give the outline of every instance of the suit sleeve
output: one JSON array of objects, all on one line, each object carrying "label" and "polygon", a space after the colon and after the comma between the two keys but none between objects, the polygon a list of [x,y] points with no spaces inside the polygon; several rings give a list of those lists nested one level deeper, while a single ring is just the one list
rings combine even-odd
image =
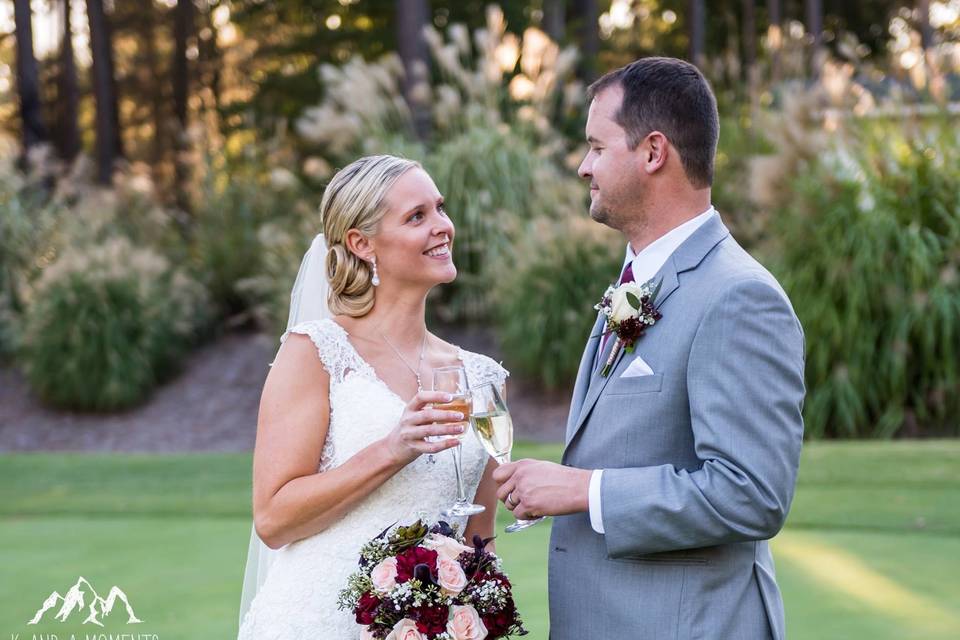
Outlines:
[{"label": "suit sleeve", "polygon": [[757,279],[738,281],[714,296],[693,339],[687,369],[687,385],[695,451],[703,466],[694,470],[678,469],[671,465],[605,470],[602,479],[602,514],[608,555],[613,558],[771,538],[783,527],[793,496],[803,435],[802,408],[804,393],[804,349],[802,329],[785,295],[773,284]]}]

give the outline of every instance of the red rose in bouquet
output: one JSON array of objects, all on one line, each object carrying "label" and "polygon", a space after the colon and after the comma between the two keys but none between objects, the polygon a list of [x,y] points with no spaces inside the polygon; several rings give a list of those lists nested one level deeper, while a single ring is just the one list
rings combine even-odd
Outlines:
[{"label": "red rose in bouquet", "polygon": [[419,546],[415,546],[397,555],[397,582],[400,583],[406,582],[413,578],[417,565],[426,565],[432,575],[436,575],[437,565],[437,552]]}]

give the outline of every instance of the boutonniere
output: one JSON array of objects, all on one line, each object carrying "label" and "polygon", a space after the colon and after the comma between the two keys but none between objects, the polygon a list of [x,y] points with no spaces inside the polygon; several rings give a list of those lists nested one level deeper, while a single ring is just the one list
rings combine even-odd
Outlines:
[{"label": "boutonniere", "polygon": [[606,321],[605,329],[601,335],[606,335],[612,333],[616,335],[616,341],[601,372],[601,376],[606,377],[621,350],[626,350],[629,354],[634,351],[636,343],[645,333],[646,329],[652,326],[662,318],[661,314],[654,305],[662,280],[652,290],[649,282],[642,284],[631,282],[608,287],[602,299],[594,308],[604,314]]}]

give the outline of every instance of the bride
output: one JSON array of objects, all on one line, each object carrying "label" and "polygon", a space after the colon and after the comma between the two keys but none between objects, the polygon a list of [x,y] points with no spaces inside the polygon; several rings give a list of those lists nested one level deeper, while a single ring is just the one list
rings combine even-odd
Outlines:
[{"label": "bride", "polygon": [[[307,253],[293,290],[289,325],[262,392],[253,462],[253,526],[241,605],[239,640],[357,639],[361,629],[349,612],[337,610],[337,596],[356,567],[360,546],[394,523],[409,523],[420,517],[433,520],[457,498],[453,455],[439,453],[457,444],[453,438],[429,438],[462,433],[459,414],[430,408],[431,404],[445,401],[444,394],[430,391],[433,369],[454,364],[464,366],[470,386],[493,381],[502,386],[508,373],[488,357],[464,351],[429,333],[424,319],[428,291],[457,277],[451,251],[455,232],[436,186],[417,162],[388,155],[361,158],[337,173],[327,187],[320,206],[323,230]],[[466,437],[462,445],[463,480],[468,494],[487,511],[457,522],[466,536],[492,537],[497,500],[492,464],[475,438]]]}]

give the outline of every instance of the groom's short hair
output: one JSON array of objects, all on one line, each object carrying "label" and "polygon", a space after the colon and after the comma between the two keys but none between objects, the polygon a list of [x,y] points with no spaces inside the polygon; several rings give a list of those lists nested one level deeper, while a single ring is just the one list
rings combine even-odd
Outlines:
[{"label": "groom's short hair", "polygon": [[587,90],[589,101],[609,86],[621,86],[624,98],[615,118],[627,133],[628,148],[635,149],[651,131],[660,131],[677,150],[688,179],[695,188],[706,188],[713,184],[714,162],[719,134],[719,120],[715,97],[707,81],[697,67],[679,59],[664,57],[646,57],[610,72],[592,83]]}]

